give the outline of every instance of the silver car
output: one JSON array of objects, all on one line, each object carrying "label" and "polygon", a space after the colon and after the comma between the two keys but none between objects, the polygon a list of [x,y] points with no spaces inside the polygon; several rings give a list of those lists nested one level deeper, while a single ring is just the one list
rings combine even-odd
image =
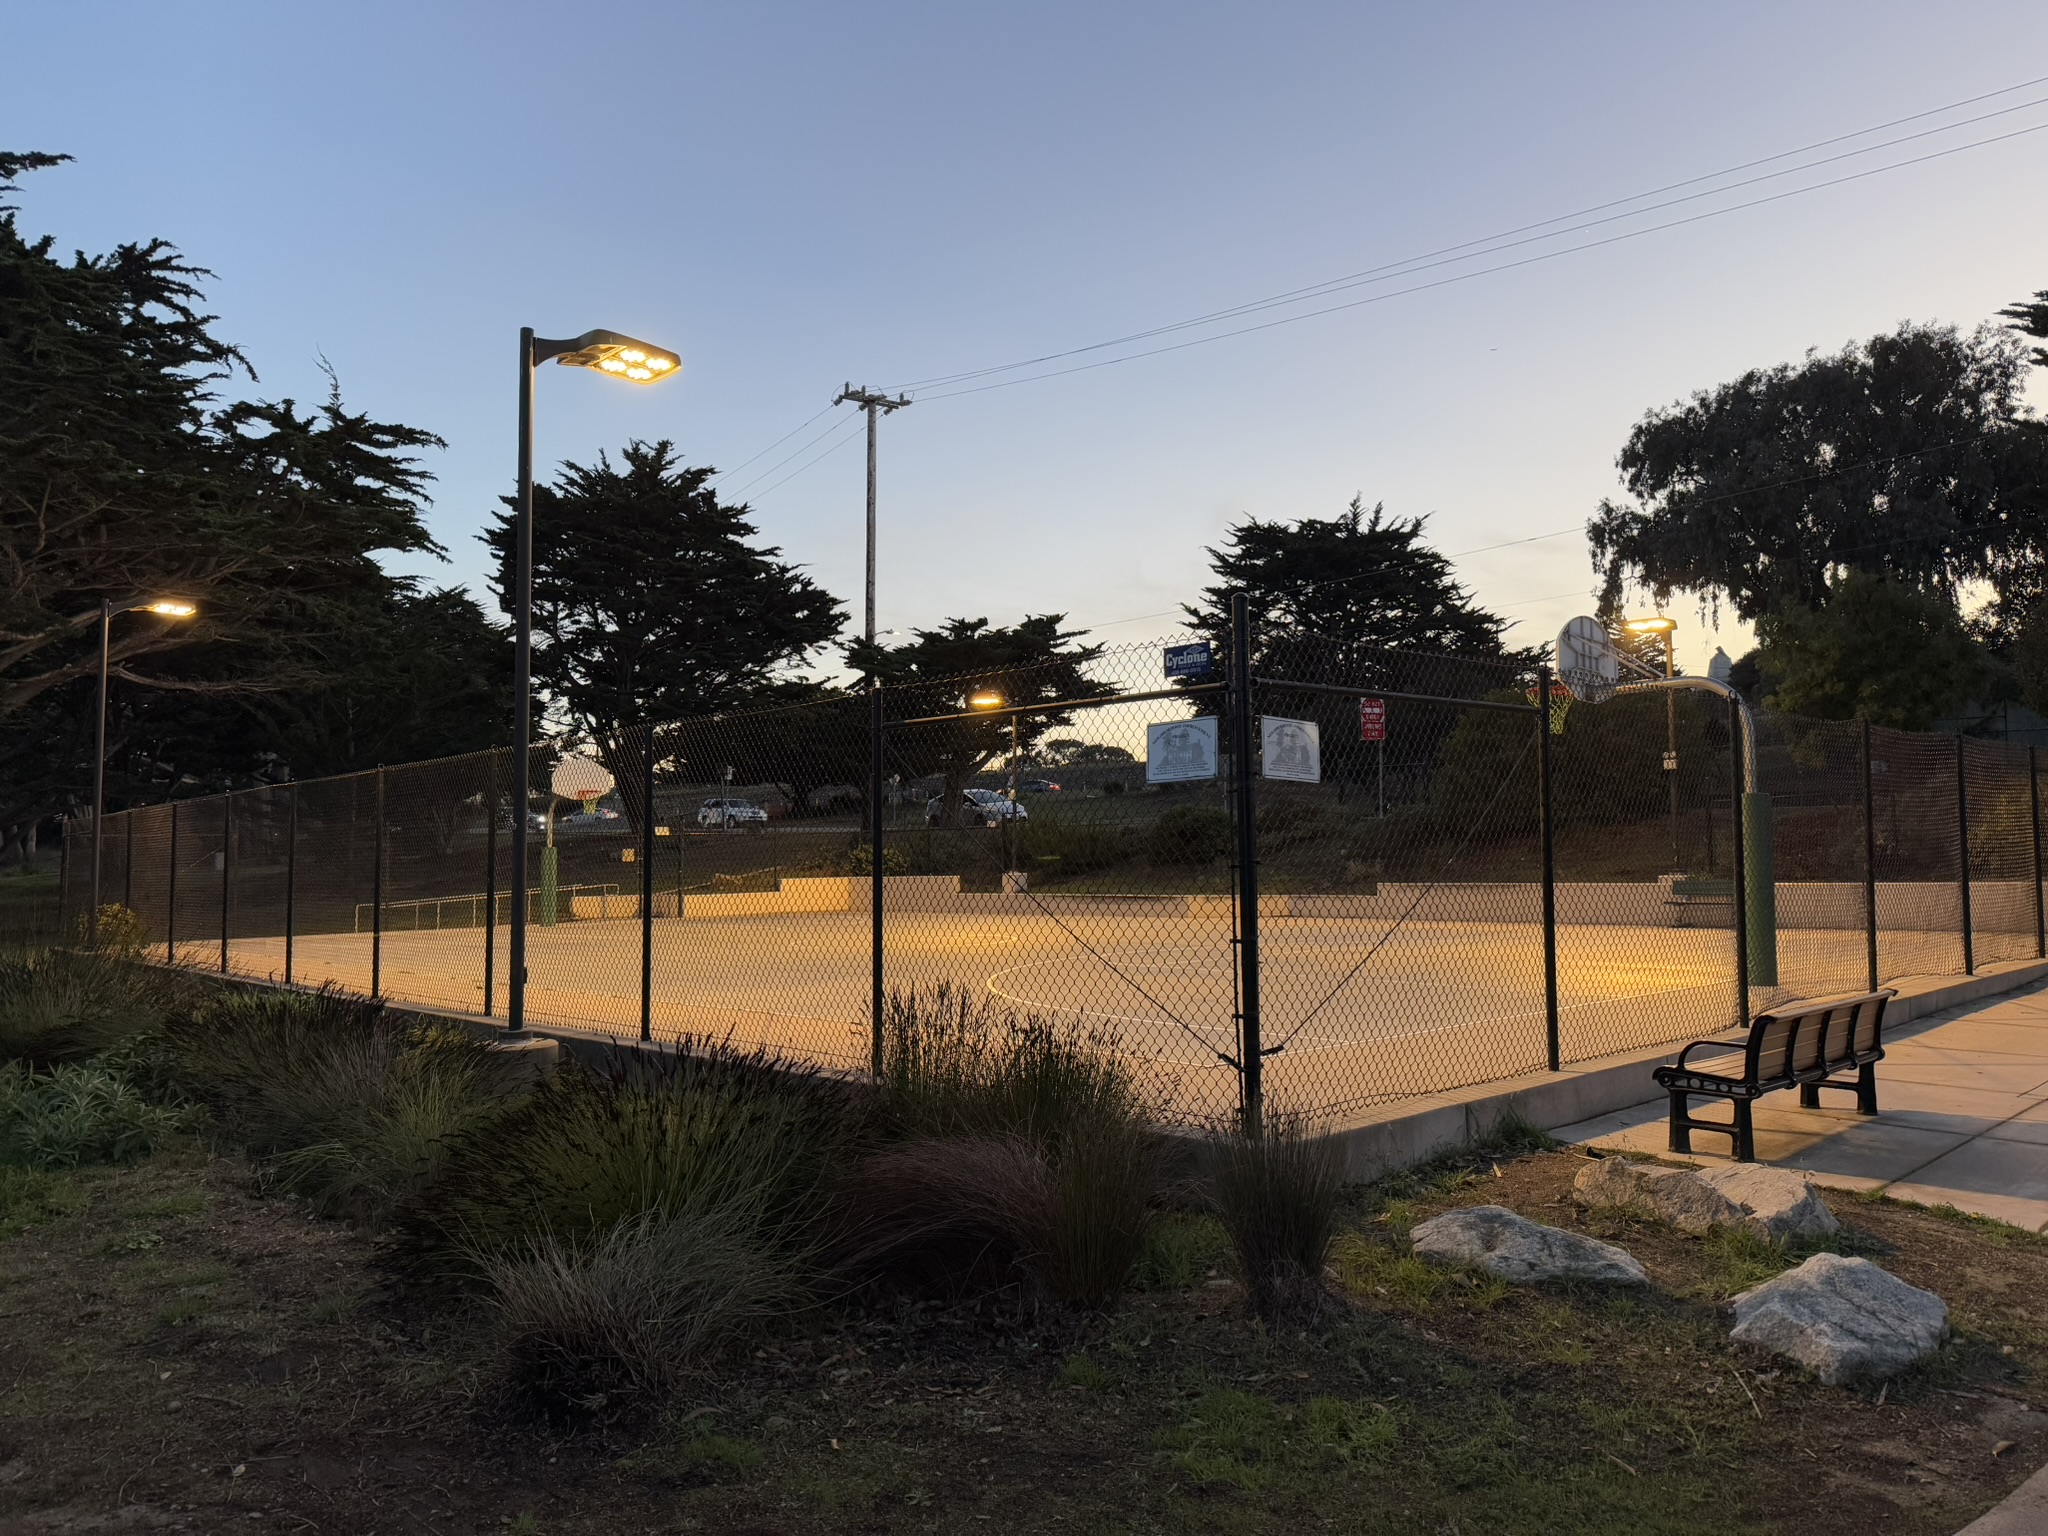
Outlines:
[{"label": "silver car", "polygon": [[765,826],[769,818],[765,809],[744,798],[719,797],[708,799],[700,804],[696,819],[700,827],[714,827]]},{"label": "silver car", "polygon": [[[1004,795],[984,788],[966,788],[962,795],[963,819],[969,821],[980,820],[985,826],[994,827],[1006,821],[1029,821],[1029,811],[1021,804],[1010,800]],[[928,825],[940,825],[944,819],[943,796],[933,796],[928,800],[926,810]]]}]

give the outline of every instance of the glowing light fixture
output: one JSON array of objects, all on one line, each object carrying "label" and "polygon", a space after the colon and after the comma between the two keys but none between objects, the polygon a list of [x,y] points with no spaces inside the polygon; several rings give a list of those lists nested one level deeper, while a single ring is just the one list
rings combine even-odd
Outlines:
[{"label": "glowing light fixture", "polygon": [[196,606],[188,601],[174,599],[161,599],[141,605],[143,610],[153,614],[165,617],[180,618],[190,617],[196,613]]},{"label": "glowing light fixture", "polygon": [[1654,615],[1625,621],[1623,628],[1636,633],[1668,633],[1676,629],[1676,621],[1668,616]]},{"label": "glowing light fixture", "polygon": [[638,383],[652,382],[681,372],[681,360],[676,354],[628,336],[607,330],[593,330],[571,340],[535,342],[535,362],[545,361],[549,356],[562,365],[591,368]]},{"label": "glowing light fixture", "polygon": [[996,708],[1003,705],[1004,699],[1000,693],[985,690],[973,694],[968,700],[970,707],[980,709]]}]

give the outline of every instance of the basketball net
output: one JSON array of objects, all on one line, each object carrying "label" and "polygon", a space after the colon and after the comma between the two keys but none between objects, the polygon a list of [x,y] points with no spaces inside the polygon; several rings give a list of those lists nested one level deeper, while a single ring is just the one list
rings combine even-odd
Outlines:
[{"label": "basketball net", "polygon": [[[1575,697],[1569,686],[1553,682],[1550,691],[1549,724],[1552,735],[1560,736],[1564,733],[1566,716]],[[1533,686],[1525,689],[1525,695],[1533,708],[1538,702],[1538,689]]]}]

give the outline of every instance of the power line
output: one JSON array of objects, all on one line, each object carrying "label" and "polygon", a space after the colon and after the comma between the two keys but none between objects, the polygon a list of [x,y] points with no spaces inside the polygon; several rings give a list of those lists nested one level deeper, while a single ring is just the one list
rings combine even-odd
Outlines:
[{"label": "power line", "polygon": [[829,405],[747,459],[707,477],[707,484],[727,477],[755,462],[829,413],[834,408]]},{"label": "power line", "polygon": [[1569,234],[1818,168],[2048,103],[2046,96],[1814,161],[1560,230],[1553,226],[1781,160],[2044,83],[2046,76],[1780,153],[1473,240],[1439,248],[1334,279],[1096,343],[1008,363],[913,381],[905,388],[937,388],[1111,348],[1304,300],[1370,283],[1390,281],[1398,277]]},{"label": "power line", "polygon": [[923,399],[937,400],[1007,388],[1193,348],[1378,303],[1588,251],[1764,205],[2046,130],[2048,122],[1739,203],[1554,251],[1546,252],[1400,289],[1183,342],[1028,376],[928,394]]}]

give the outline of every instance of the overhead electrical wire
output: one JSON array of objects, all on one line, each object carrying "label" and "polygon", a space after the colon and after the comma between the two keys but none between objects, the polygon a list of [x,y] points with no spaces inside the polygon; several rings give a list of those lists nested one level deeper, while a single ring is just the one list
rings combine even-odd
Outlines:
[{"label": "overhead electrical wire", "polygon": [[2044,77],[1791,150],[1487,236],[1436,249],[1322,282],[1107,340],[1008,363],[910,381],[900,389],[934,389],[1121,346],[1369,284],[1396,280],[1400,277],[1571,234],[1804,172],[2046,104],[2045,96],[1817,160],[1574,225],[1570,221],[1636,203],[1672,191],[1854,139],[2048,81]]},{"label": "overhead electrical wire", "polygon": [[1548,261],[1704,221],[2009,140],[2048,130],[2048,121],[2017,130],[1716,209],[1492,266],[1207,336],[1042,373],[921,395],[920,400],[933,401],[1012,387],[1170,353],[1293,324]]}]

